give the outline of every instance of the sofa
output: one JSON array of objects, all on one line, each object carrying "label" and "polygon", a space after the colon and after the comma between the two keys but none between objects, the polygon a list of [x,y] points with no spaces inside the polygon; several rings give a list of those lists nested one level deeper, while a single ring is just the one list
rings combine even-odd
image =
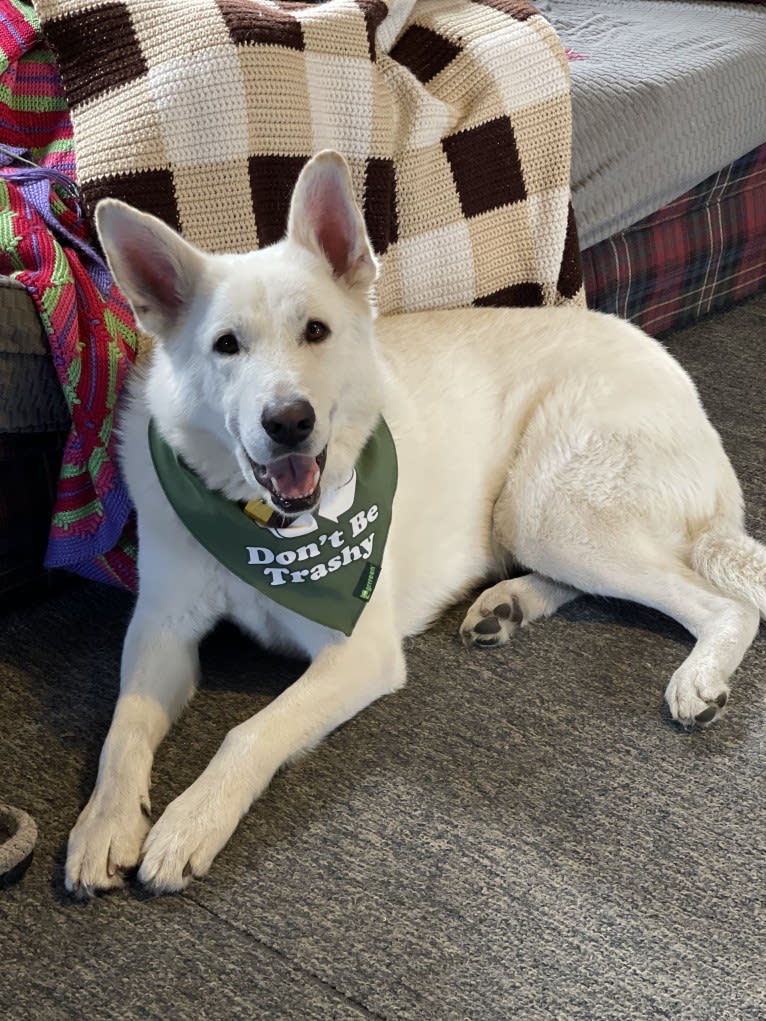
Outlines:
[{"label": "sofa", "polygon": [[[561,44],[571,85],[571,198],[569,226],[562,224],[557,288],[502,287],[489,296],[457,297],[452,303],[535,303],[582,299],[581,278],[589,306],[626,317],[656,336],[727,307],[766,288],[766,60],[766,8],[763,4],[641,0],[540,0],[536,5],[496,0],[486,6],[524,26],[542,13]],[[72,471],[58,474],[71,423],[71,365],[49,350],[53,315],[34,301],[28,278],[14,266],[6,230],[0,291],[0,592],[5,596],[50,582],[44,563],[55,500],[61,528],[69,521],[62,491],[74,492]],[[71,92],[88,77],[67,63],[71,28],[51,0],[33,5],[14,2],[14,36],[25,40],[22,53],[14,52],[6,34],[3,80],[23,89],[23,74],[35,69],[38,114],[58,124],[58,147],[46,164],[61,176],[76,180],[78,129],[94,106]],[[392,2],[387,21],[383,5],[363,9],[370,32],[389,33],[384,52],[422,84],[446,79],[458,44],[435,33],[428,4],[409,6],[399,25]],[[78,286],[108,289],[90,225],[93,202],[102,194],[130,195],[128,175],[116,173],[109,182],[95,175],[69,205],[68,244],[77,246],[86,274]],[[118,315],[110,343],[117,343],[125,372],[135,348],[127,308]],[[6,154],[0,177],[32,162],[45,163],[46,153],[17,147]],[[220,2],[233,38],[244,33],[242,6]],[[397,215],[396,202],[383,202],[384,245],[390,248]],[[135,0],[120,6],[128,20],[139,21],[148,5]],[[277,173],[277,185],[264,198],[266,205],[283,203],[287,185]],[[105,580],[126,584],[128,553]],[[87,349],[92,323],[79,323],[79,342]],[[282,160],[280,172],[296,174],[301,162]],[[328,18],[348,0],[330,0],[323,14]],[[382,157],[373,166],[385,185],[386,161]],[[297,48],[287,34],[279,37],[289,54]],[[74,135],[68,118],[72,108],[77,110]],[[148,202],[164,194],[158,184]],[[130,508],[119,507],[121,524]],[[370,11],[383,20],[375,28]],[[91,167],[83,155],[82,175]],[[99,507],[102,519],[114,513]],[[450,304],[449,291],[438,303]],[[382,210],[368,207],[368,218]]]}]

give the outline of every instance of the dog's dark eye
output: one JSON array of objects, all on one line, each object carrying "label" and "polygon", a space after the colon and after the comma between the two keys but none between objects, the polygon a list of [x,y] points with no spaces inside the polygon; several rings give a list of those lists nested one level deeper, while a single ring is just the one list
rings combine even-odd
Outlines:
[{"label": "dog's dark eye", "polygon": [[232,333],[224,333],[214,341],[213,348],[219,354],[228,356],[235,355],[239,352],[240,346],[236,336]]},{"label": "dog's dark eye", "polygon": [[318,320],[310,320],[307,324],[304,333],[304,339],[310,343],[319,343],[327,338],[330,333],[329,327],[324,323]]}]

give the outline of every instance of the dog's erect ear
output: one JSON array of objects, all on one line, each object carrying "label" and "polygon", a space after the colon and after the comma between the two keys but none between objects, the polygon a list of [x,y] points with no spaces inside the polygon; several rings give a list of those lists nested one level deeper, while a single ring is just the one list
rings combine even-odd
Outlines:
[{"label": "dog's erect ear", "polygon": [[369,288],[377,273],[377,264],[369,242],[363,218],[355,199],[348,167],[342,156],[331,150],[325,150],[313,157],[302,170],[293,193],[289,215],[287,235],[289,239],[323,256],[328,263],[335,277],[350,286]]},{"label": "dog's erect ear", "polygon": [[204,259],[202,253],[186,242],[173,230],[156,217],[143,213],[118,200],[104,199],[96,207],[97,230],[115,280],[130,303],[140,325],[150,334],[161,339],[175,327],[191,302]]}]

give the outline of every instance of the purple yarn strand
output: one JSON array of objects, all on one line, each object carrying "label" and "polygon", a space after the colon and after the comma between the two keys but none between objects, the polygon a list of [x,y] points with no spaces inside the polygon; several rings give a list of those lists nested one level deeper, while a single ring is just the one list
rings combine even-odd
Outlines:
[{"label": "purple yarn strand", "polygon": [[[82,215],[79,197],[79,190],[75,182],[54,168],[40,166],[29,159],[26,150],[0,143],[0,166],[3,176],[18,187],[28,205],[36,210],[54,235],[79,251],[89,265],[89,273],[103,297],[109,293],[111,286],[111,276],[104,259],[92,246],[66,229],[52,212],[50,206],[50,185],[58,185],[77,206],[78,214]],[[24,166],[13,168],[9,165],[18,161]]]}]

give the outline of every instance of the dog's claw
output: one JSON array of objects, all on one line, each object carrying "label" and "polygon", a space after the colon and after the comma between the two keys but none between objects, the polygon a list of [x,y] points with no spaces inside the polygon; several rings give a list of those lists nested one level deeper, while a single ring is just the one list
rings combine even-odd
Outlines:
[{"label": "dog's claw", "polygon": [[111,852],[111,847],[107,857],[107,864],[106,868],[107,874],[111,879],[117,874],[118,870],[118,866],[114,863]]}]

